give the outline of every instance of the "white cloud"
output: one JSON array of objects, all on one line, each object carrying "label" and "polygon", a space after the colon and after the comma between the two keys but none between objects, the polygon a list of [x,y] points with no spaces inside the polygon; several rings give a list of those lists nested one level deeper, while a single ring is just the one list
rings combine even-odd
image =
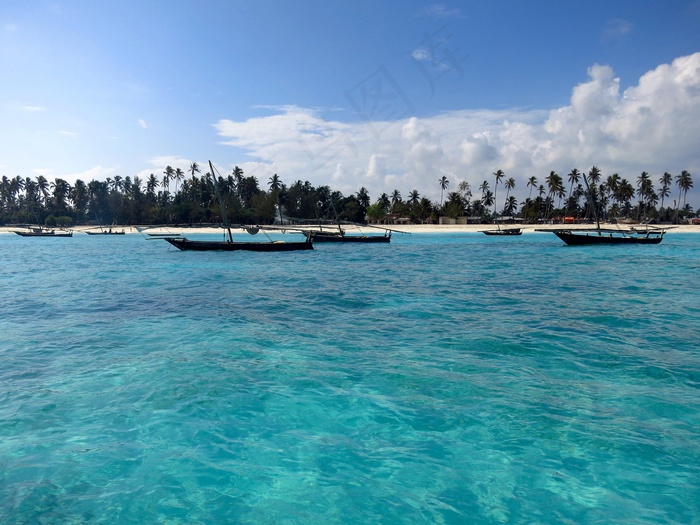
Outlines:
[{"label": "white cloud", "polygon": [[323,118],[317,110],[292,106],[277,108],[278,114],[241,121],[221,120],[215,126],[224,143],[239,148],[255,160],[254,168],[259,172],[277,173],[287,185],[297,180],[308,180],[317,186],[333,179],[334,187],[349,196],[365,185],[374,199],[383,192],[416,190],[437,201],[441,192],[437,180],[443,175],[447,176],[453,188],[466,179],[474,190],[498,168],[516,179],[516,196],[522,199],[528,194],[524,183],[531,175],[542,181],[552,169],[564,177],[573,167],[586,172],[595,164],[606,174],[618,173],[632,182],[644,170],[657,179],[665,170],[677,175],[684,168],[700,176],[700,152],[696,145],[700,133],[700,52],[660,66],[640,77],[638,84],[620,93],[620,81],[610,67],[596,64],[589,68],[587,80],[573,88],[569,105],[549,110],[455,111],[424,118],[413,117],[395,122],[345,123]]},{"label": "white cloud", "polygon": [[433,18],[439,19],[444,18],[448,18],[460,15],[460,9],[449,9],[443,4],[433,4],[428,6],[424,9],[424,13]]},{"label": "white cloud", "polygon": [[608,40],[616,38],[620,38],[632,32],[634,26],[631,22],[621,19],[614,19],[608,21],[605,25],[603,31],[603,39]]},{"label": "white cloud", "polygon": [[104,181],[108,177],[112,178],[118,173],[112,168],[106,168],[98,165],[81,172],[77,172],[61,174],[55,172],[53,169],[37,168],[32,169],[32,173],[36,175],[42,175],[49,180],[54,180],[58,178],[65,180],[70,184],[74,184],[77,180],[81,180],[86,183],[87,183],[93,180],[100,180]]},{"label": "white cloud", "polygon": [[64,130],[56,132],[60,135],[68,137],[76,137],[80,135],[79,133],[65,130]]},{"label": "white cloud", "polygon": [[[148,170],[144,170],[137,174],[141,178],[143,179],[153,173],[160,177],[161,177],[167,166],[169,166],[175,169],[180,169],[187,174],[192,161],[178,156],[158,156],[160,157],[155,157],[149,160],[149,164],[153,165],[153,169]],[[200,169],[203,173],[208,170],[208,165],[207,167],[200,165]]]},{"label": "white cloud", "polygon": [[31,171],[37,176],[43,176],[48,179],[54,179],[55,177],[53,171],[53,170],[46,168],[36,168]]},{"label": "white cloud", "polygon": [[42,112],[47,110],[47,108],[40,106],[24,106],[23,109],[30,112]]},{"label": "white cloud", "polygon": [[411,55],[414,60],[421,61],[426,61],[433,60],[429,51],[425,49],[415,49],[411,54]]},{"label": "white cloud", "polygon": [[138,122],[141,128],[146,129],[149,127],[143,119],[139,119]]}]

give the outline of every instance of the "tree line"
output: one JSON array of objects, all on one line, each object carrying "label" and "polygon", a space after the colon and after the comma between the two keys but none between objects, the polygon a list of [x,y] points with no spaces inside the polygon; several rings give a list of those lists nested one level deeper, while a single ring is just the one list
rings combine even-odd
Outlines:
[{"label": "tree line", "polygon": [[[644,171],[636,178],[636,187],[626,179],[615,173],[604,178],[599,168],[593,166],[586,175],[575,168],[564,178],[552,170],[541,183],[536,176],[531,176],[526,182],[528,197],[520,204],[511,193],[517,183],[513,177],[507,178],[501,169],[493,173],[494,181],[493,192],[489,180],[484,180],[479,187],[480,195],[475,199],[468,184],[461,183],[458,191],[449,193],[443,211],[449,216],[465,215],[490,218],[503,217],[518,217],[532,223],[544,220],[558,221],[565,217],[576,219],[592,219],[597,216],[600,220],[630,219],[639,221],[682,222],[694,216],[693,209],[686,201],[688,191],[694,187],[691,174],[686,170],[675,176],[667,172],[660,176],[657,187],[648,172]],[[449,186],[449,182],[444,176],[438,181],[443,193]],[[498,188],[502,185],[506,192],[501,206],[498,200]],[[678,190],[677,198],[673,198],[673,189]]]},{"label": "tree line", "polygon": [[[0,181],[0,224],[44,224],[50,226],[105,224],[140,225],[221,223],[222,216],[214,188],[215,179],[222,195],[229,222],[236,224],[272,224],[284,214],[285,219],[309,222],[335,219],[359,223],[383,221],[400,218],[412,223],[435,223],[442,215],[450,217],[468,216],[486,224],[499,217],[517,217],[529,222],[560,220],[564,217],[609,220],[624,218],[644,221],[681,222],[695,215],[692,208],[686,201],[687,193],[693,186],[692,175],[686,170],[675,176],[666,172],[655,182],[647,172],[642,172],[633,183],[615,173],[604,178],[600,170],[594,166],[585,175],[575,168],[564,178],[552,170],[541,182],[534,175],[527,180],[528,197],[520,203],[512,193],[516,186],[515,179],[498,170],[492,174],[492,183],[484,179],[475,195],[469,183],[461,182],[455,191],[449,191],[450,181],[445,175],[439,179],[440,202],[434,202],[414,189],[404,198],[398,188],[390,194],[382,193],[372,202],[368,189],[361,187],[356,193],[346,196],[326,185],[314,186],[308,181],[298,180],[288,187],[276,173],[267,180],[267,188],[262,188],[256,176],[247,176],[237,165],[227,176],[202,171],[194,161],[187,172],[167,166],[160,177],[152,173],[146,179],[116,176],[103,181],[77,181],[72,185],[59,177],[50,183],[44,176],[8,178],[4,175]],[[503,199],[498,199],[501,186],[505,192]]]}]

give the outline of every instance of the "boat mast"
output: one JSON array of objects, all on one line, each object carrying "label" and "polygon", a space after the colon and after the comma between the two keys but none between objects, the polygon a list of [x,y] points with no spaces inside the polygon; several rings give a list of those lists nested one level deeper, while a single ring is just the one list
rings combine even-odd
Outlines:
[{"label": "boat mast", "polygon": [[219,203],[220,209],[222,216],[222,221],[227,231],[228,235],[229,242],[233,242],[231,230],[230,226],[228,222],[227,215],[224,203],[222,196],[218,187],[218,180],[217,173],[212,164],[209,160],[210,169],[213,177],[213,184],[216,196]]},{"label": "boat mast", "polygon": [[338,213],[332,200],[332,198],[330,202],[330,203],[334,213],[338,227],[339,233],[344,236],[344,232],[341,225]]}]

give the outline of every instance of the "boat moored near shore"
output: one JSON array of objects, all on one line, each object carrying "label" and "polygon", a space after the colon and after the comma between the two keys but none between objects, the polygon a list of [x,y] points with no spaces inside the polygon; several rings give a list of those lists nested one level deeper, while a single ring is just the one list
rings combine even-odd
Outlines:
[{"label": "boat moored near shore", "polygon": [[30,227],[26,230],[15,230],[14,233],[20,236],[25,237],[72,237],[74,232],[67,230],[60,230],[50,229],[43,227],[39,226],[37,227]]}]

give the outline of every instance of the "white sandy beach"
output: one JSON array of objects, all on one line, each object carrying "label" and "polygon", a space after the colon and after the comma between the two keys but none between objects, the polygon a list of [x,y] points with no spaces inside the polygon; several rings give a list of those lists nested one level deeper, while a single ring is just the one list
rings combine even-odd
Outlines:
[{"label": "white sandy beach", "polygon": [[[496,225],[477,225],[473,224],[465,225],[388,225],[384,227],[396,232],[416,234],[452,234],[477,233],[483,230],[497,229]],[[162,234],[166,233],[179,234],[214,234],[222,232],[221,228],[209,227],[200,228],[174,227],[149,227],[142,234]],[[577,229],[589,228],[593,225],[565,225],[559,224],[529,225],[507,225],[503,227],[521,227],[523,234],[542,233],[535,230],[565,228]],[[669,227],[668,234],[681,233],[700,233],[700,225],[674,225]],[[347,228],[348,234],[360,232],[364,234],[380,233],[381,229],[368,226],[357,228],[351,227]],[[135,226],[112,226],[112,231],[119,231],[124,230],[126,234],[141,234]],[[88,231],[97,231],[96,227],[82,226],[76,226],[68,229],[78,234]],[[12,234],[21,227],[0,227],[0,234]],[[603,227],[627,229],[630,225],[600,224]],[[242,234],[247,233],[244,229],[232,228],[233,234]],[[644,228],[644,225],[631,225],[638,228]],[[316,228],[316,225],[310,225],[306,228]],[[294,228],[303,228],[303,226],[297,226]]]}]

